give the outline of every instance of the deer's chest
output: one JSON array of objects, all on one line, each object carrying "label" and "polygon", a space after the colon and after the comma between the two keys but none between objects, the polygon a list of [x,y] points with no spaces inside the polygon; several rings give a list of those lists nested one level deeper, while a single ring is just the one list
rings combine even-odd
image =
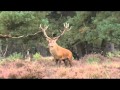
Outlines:
[{"label": "deer's chest", "polygon": [[50,52],[53,56],[56,55],[57,55],[57,51],[55,49],[51,48],[50,49],[49,48]]},{"label": "deer's chest", "polygon": [[57,49],[53,48],[50,48],[49,50],[52,55],[54,58],[58,58],[59,57],[59,53]]}]

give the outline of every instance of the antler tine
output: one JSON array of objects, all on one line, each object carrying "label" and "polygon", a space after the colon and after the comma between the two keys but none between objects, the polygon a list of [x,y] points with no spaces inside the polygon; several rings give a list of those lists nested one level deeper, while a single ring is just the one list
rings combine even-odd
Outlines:
[{"label": "antler tine", "polygon": [[44,29],[41,27],[41,23],[39,27],[40,29]]},{"label": "antler tine", "polygon": [[64,23],[64,27],[67,28],[69,27],[69,23]]},{"label": "antler tine", "polygon": [[69,28],[69,23],[64,23],[64,26],[66,30],[67,28],[66,32],[67,31],[71,30],[72,26]]},{"label": "antler tine", "polygon": [[72,26],[67,30],[68,31],[72,29]]},{"label": "antler tine", "polygon": [[45,26],[44,24],[45,30],[48,30],[46,29],[50,26],[49,25]]},{"label": "antler tine", "polygon": [[44,29],[41,25],[41,23],[39,27],[39,28],[43,30],[48,30],[46,29],[50,26],[49,25],[45,26],[44,24]]},{"label": "antler tine", "polygon": [[43,29],[40,23],[39,30],[40,28],[43,32]]}]

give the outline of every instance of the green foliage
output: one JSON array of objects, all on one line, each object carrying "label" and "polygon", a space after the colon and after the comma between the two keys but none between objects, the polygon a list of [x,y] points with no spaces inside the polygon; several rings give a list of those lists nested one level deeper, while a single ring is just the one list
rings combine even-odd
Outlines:
[{"label": "green foliage", "polygon": [[115,51],[113,52],[115,57],[120,57],[120,51]]},{"label": "green foliage", "polygon": [[113,52],[109,52],[105,55],[109,58],[118,57],[120,57],[120,51],[115,51]]},{"label": "green foliage", "polygon": [[97,12],[98,11],[94,12],[80,11],[82,12],[76,12],[76,15],[74,17],[70,18],[69,16],[68,21],[73,27],[74,28],[70,31],[69,35],[72,36],[72,35],[75,36],[71,38],[67,36],[67,33],[66,36],[64,39],[67,41],[67,37],[68,38],[70,38],[70,40],[68,40],[68,42],[65,43],[68,43],[70,45],[72,45],[72,43],[77,42],[75,41],[82,42],[87,41],[87,43],[92,43],[94,45],[98,45],[98,48],[101,44],[101,42],[103,39],[110,42],[114,43],[118,45],[120,44],[119,41],[120,43],[120,29],[119,31],[120,25],[120,17],[119,19],[120,12],[101,11]]},{"label": "green foliage", "polygon": [[[94,33],[91,32],[91,28],[89,26],[90,22],[89,23],[88,25],[88,21],[90,21],[92,14],[93,14],[93,12],[83,11],[80,12],[79,10],[78,13],[77,11],[75,16],[71,18],[69,17],[67,22],[69,22],[72,27],[72,28],[69,32],[69,37],[68,37],[63,38],[67,40],[68,38],[70,39],[67,41],[68,45],[70,45],[77,41],[80,42],[89,41],[87,42],[92,41],[94,40],[92,39],[90,39],[94,37],[93,33],[94,35]],[[71,36],[75,36],[73,37],[71,39]]]},{"label": "green foliage", "polygon": [[48,19],[46,18],[47,19],[42,19],[41,21],[44,25],[48,25],[49,23]]},{"label": "green foliage", "polygon": [[6,58],[11,61],[12,61],[23,58],[23,55],[20,53],[15,52]]},{"label": "green foliage", "polygon": [[42,20],[43,22],[42,18],[46,18],[45,17],[47,14],[47,12],[43,14],[43,12],[39,12],[27,11],[14,11],[16,12],[12,11],[4,11],[0,13],[0,28],[1,26],[0,30],[1,34],[3,31],[7,33],[11,34],[15,35],[13,34],[21,35],[32,34],[39,30],[39,25],[41,22]]},{"label": "green foliage", "polygon": [[32,12],[24,12],[16,11],[18,12],[9,11],[7,12],[1,12],[0,15],[1,22],[0,20],[1,25],[3,28],[4,29],[9,31],[13,31],[11,30],[16,31],[17,30],[18,31],[24,29],[21,27],[23,27],[27,26],[25,27],[29,26],[29,23],[32,22],[33,19],[34,21],[35,17],[30,14]]},{"label": "green foliage", "polygon": [[36,53],[33,55],[33,59],[36,60],[40,60],[41,58],[41,54],[40,53]]},{"label": "green foliage", "polygon": [[119,44],[120,38],[120,29],[119,31],[120,26],[119,21],[120,23],[120,17],[119,19],[117,15],[120,13],[120,12],[115,12],[117,13],[113,12],[109,12],[105,11],[107,12],[102,12],[96,13],[96,18],[95,16],[93,20],[92,18],[93,22],[92,20],[94,27],[95,25],[94,30],[96,31],[92,33],[95,34],[96,39],[98,40],[102,39],[101,40],[105,39],[107,41],[112,42],[116,44]]},{"label": "green foliage", "polygon": [[114,56],[115,55],[111,52],[109,52],[105,55],[109,58],[113,58]]},{"label": "green foliage", "polygon": [[[35,11],[2,11],[0,14],[0,34],[7,34],[5,35],[11,34],[13,36],[19,36],[33,34],[39,31],[39,26],[41,22],[42,24],[45,18],[45,21],[47,20],[46,17],[49,13],[48,11],[39,11],[41,12]],[[27,44],[31,47],[35,46],[35,44],[36,43],[41,42],[39,43],[44,44],[43,40],[44,41],[43,37],[42,39],[43,36],[41,32],[39,35],[35,36],[32,37],[34,38],[28,37],[29,38],[13,39],[9,39],[8,41],[9,43],[7,44],[11,44],[11,42],[18,43],[22,44],[21,45],[25,43],[27,47]],[[33,39],[35,43],[34,43],[34,45],[33,46],[33,41],[32,41]]]},{"label": "green foliage", "polygon": [[87,59],[87,63],[91,63],[89,64],[95,63],[99,63],[100,61],[100,59],[96,57],[90,57]]},{"label": "green foliage", "polygon": [[[64,33],[64,35],[56,42],[63,47],[67,48],[71,48],[76,43],[80,43],[85,42],[90,43],[99,48],[100,48],[103,39],[107,41],[111,42],[117,45],[119,45],[120,43],[120,29],[119,31],[120,25],[120,12],[118,11],[94,11],[74,11],[69,12],[65,11],[23,11],[1,11],[0,14],[0,34],[10,34],[13,36],[19,36],[24,35],[33,34],[39,31],[39,26],[40,24],[49,25],[49,27],[47,31],[48,36],[53,37],[54,35],[56,36],[60,35],[60,30],[63,30],[64,26],[63,27],[63,23],[68,22],[72,28],[70,31]],[[27,38],[22,38],[18,40],[14,39],[9,39],[7,43],[9,46],[13,41],[15,46],[15,44],[17,44],[16,46],[17,48],[17,45],[21,45],[21,47],[25,45],[30,48],[32,47],[36,47],[38,43],[39,43],[44,46],[48,46],[47,45],[46,41],[42,33],[38,34],[40,35],[34,36],[34,38],[29,37]],[[3,45],[5,44],[3,43],[2,43]]]}]

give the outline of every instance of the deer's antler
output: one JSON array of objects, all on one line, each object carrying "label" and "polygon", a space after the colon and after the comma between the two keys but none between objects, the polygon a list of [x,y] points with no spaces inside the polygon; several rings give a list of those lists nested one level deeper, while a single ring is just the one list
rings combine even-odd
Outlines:
[{"label": "deer's antler", "polygon": [[39,27],[41,29],[44,35],[47,39],[50,39],[50,36],[49,38],[46,32],[46,30],[47,30],[49,25],[45,26],[45,24],[43,28],[41,25],[41,23]]},{"label": "deer's antler", "polygon": [[69,28],[69,23],[65,23],[63,24],[64,26],[64,30],[60,32],[62,33],[58,36],[54,38],[58,38],[62,36],[65,32],[65,31],[69,31],[71,28],[70,26]]}]

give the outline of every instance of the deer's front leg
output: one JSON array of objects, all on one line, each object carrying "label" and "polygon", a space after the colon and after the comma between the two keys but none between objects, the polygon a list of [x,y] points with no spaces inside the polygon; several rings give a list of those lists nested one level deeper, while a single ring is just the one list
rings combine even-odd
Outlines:
[{"label": "deer's front leg", "polygon": [[57,64],[60,68],[61,60],[59,59],[55,59],[56,62],[56,66]]}]

